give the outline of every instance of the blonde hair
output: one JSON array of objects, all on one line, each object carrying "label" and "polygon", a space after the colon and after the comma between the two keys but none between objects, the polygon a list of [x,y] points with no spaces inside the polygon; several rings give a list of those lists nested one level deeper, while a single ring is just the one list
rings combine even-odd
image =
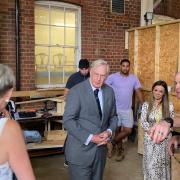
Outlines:
[{"label": "blonde hair", "polygon": [[0,97],[2,97],[6,92],[12,88],[13,88],[13,87],[15,83],[15,79],[12,69],[6,65],[2,64],[0,64]]}]

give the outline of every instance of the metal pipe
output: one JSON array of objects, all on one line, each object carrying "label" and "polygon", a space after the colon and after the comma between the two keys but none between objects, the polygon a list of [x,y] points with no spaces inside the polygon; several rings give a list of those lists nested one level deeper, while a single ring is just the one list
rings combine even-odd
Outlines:
[{"label": "metal pipe", "polygon": [[19,0],[15,0],[16,15],[16,19],[15,26],[16,26],[15,28],[16,44],[16,91],[20,90],[20,60],[19,56],[20,58],[19,54],[20,56],[19,49],[20,45],[19,44]]}]

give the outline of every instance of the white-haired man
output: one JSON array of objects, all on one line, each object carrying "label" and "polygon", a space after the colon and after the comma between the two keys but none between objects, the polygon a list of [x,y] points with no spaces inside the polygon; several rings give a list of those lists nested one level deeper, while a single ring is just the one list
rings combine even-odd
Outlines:
[{"label": "white-haired man", "polygon": [[73,180],[103,180],[103,173],[106,161],[107,146],[106,148],[107,142],[111,136],[112,132],[116,128],[117,120],[115,100],[113,89],[105,84],[104,83],[109,71],[109,66],[106,61],[102,60],[98,60],[91,63],[90,74],[90,78],[82,82],[70,89],[67,98],[64,115],[63,116],[64,126],[68,132],[68,135],[65,149],[66,157],[68,162],[70,179]]}]

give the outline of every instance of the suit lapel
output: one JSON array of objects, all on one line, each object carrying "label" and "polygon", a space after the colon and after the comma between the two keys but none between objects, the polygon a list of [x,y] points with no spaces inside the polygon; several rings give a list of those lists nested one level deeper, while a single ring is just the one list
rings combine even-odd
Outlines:
[{"label": "suit lapel", "polygon": [[102,117],[102,121],[101,126],[104,120],[104,117],[106,117],[106,113],[107,101],[107,92],[105,86],[102,86],[102,92],[103,102],[103,106],[102,115],[103,113]]},{"label": "suit lapel", "polygon": [[[87,86],[86,84],[87,90],[87,94],[89,95],[88,99],[89,97],[89,101],[93,108],[95,112],[99,117],[100,120],[99,110],[98,112],[98,106],[95,98],[94,93],[92,89],[91,85],[89,81],[89,79],[85,82],[87,82]],[[98,121],[101,122],[101,121],[102,120]]]}]

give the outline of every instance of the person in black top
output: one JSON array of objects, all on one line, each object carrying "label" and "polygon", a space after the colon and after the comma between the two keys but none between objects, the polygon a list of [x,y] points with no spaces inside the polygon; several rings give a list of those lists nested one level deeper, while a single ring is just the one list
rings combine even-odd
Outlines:
[{"label": "person in black top", "polygon": [[88,77],[89,79],[89,61],[86,59],[80,59],[79,64],[79,71],[71,75],[68,80],[66,84],[66,86],[64,90],[64,97],[66,100],[67,93],[68,95],[69,89],[70,89],[77,84],[87,79]]},{"label": "person in black top", "polygon": [[[66,97],[70,89],[77,84],[87,79],[88,77],[89,79],[89,61],[86,59],[80,59],[78,67],[79,67],[79,71],[71,75],[67,81],[66,86],[64,90],[64,98],[66,101]],[[65,157],[64,166],[68,166],[68,161],[66,160],[66,156],[64,153]],[[67,139],[66,137],[64,144],[64,148],[65,150],[66,143],[66,139]]]}]

